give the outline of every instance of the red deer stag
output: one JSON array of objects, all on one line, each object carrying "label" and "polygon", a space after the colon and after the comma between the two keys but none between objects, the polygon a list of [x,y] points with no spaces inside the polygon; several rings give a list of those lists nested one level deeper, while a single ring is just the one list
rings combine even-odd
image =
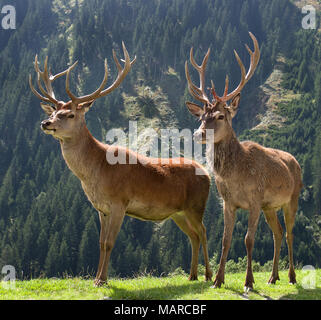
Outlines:
[{"label": "red deer stag", "polygon": [[[241,70],[241,80],[234,92],[228,93],[228,77],[226,77],[224,95],[221,97],[216,94],[213,81],[211,89],[214,100],[210,101],[205,92],[205,71],[210,49],[205,56],[201,66],[197,65],[193,56],[193,50],[190,51],[190,62],[199,73],[200,81],[200,88],[193,84],[188,69],[187,60],[185,68],[189,91],[192,96],[203,103],[203,108],[191,102],[186,102],[189,111],[201,121],[201,125],[194,135],[195,139],[202,143],[206,141],[206,129],[214,129],[214,158],[211,159],[217,188],[223,200],[224,220],[224,231],[222,243],[222,251],[219,268],[214,281],[214,287],[220,287],[224,280],[225,265],[232,238],[232,234],[235,221],[235,213],[238,208],[249,210],[248,229],[245,238],[245,243],[247,251],[247,268],[245,284],[246,291],[252,288],[254,281],[251,264],[255,233],[257,228],[261,209],[263,210],[265,218],[273,233],[274,243],[274,253],[272,274],[268,282],[273,284],[279,279],[278,268],[279,256],[283,231],[277,217],[277,211],[282,208],[284,215],[289,258],[289,283],[295,283],[296,279],[293,262],[293,237],[292,230],[294,225],[300,191],[302,186],[300,165],[292,155],[283,151],[264,147],[251,141],[239,142],[232,127],[232,118],[236,115],[240,100],[240,92],[253,75],[260,57],[258,42],[252,33],[249,33],[254,43],[254,53],[246,44],[246,48],[250,55],[250,66],[247,74],[243,64],[236,51],[234,53]],[[231,105],[226,103],[231,99]]]},{"label": "red deer stag", "polygon": [[[80,180],[84,191],[93,206],[98,210],[101,227],[100,234],[100,256],[97,274],[94,284],[98,286],[104,284],[107,280],[108,266],[111,252],[120,229],[125,215],[143,220],[160,221],[171,218],[190,239],[192,250],[191,268],[189,280],[197,280],[198,259],[200,243],[202,244],[206,267],[206,280],[211,280],[212,274],[209,265],[207,246],[206,231],[202,219],[208,196],[210,180],[205,170],[197,163],[193,161],[188,164],[184,164],[183,158],[161,162],[160,158],[155,162],[128,149],[101,143],[93,137],[87,128],[85,120],[85,113],[89,110],[96,99],[105,96],[118,87],[130,70],[136,58],[132,62],[123,42],[123,50],[125,59],[123,68],[113,50],[113,57],[118,70],[117,78],[109,87],[105,89],[108,73],[107,60],[105,60],[105,74],[102,82],[97,90],[90,94],[79,97],[75,96],[69,89],[69,76],[76,63],[71,66],[66,70],[54,76],[48,72],[47,57],[44,66],[44,70],[40,71],[36,55],[34,65],[37,75],[37,81],[41,94],[33,87],[31,76],[29,82],[32,92],[41,100],[48,104],[41,103],[41,107],[51,117],[41,122],[41,128],[46,134],[50,134],[60,142],[62,154],[69,168]],[[56,100],[51,82],[66,74],[66,91],[71,100],[66,102]],[[106,153],[123,153],[127,160],[126,164],[109,164],[106,157]],[[196,167],[203,171],[204,175],[195,175]],[[128,161],[130,157],[137,157],[137,164]]]}]

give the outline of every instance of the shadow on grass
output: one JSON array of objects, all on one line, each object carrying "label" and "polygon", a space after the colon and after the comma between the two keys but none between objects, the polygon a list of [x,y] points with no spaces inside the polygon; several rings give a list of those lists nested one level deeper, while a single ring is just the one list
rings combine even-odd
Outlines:
[{"label": "shadow on grass", "polygon": [[[243,288],[238,289],[228,286],[222,286],[222,288],[212,288],[213,282],[211,281],[207,282],[199,280],[200,281],[193,281],[181,284],[166,284],[166,286],[160,286],[156,285],[148,288],[134,288],[130,287],[128,288],[121,287],[117,284],[109,283],[108,287],[110,291],[108,296],[113,300],[165,300],[173,300],[180,299],[191,300],[198,299],[197,295],[200,295],[199,299],[201,300],[205,299],[214,300],[221,300],[223,295],[225,296],[227,300],[236,298],[244,300],[248,300],[248,296],[244,293]],[[270,297],[264,296],[265,299],[271,299]],[[257,294],[263,296],[258,291]]]},{"label": "shadow on grass", "polygon": [[171,285],[167,285],[163,287],[159,287],[157,286],[144,289],[145,288],[138,288],[136,289],[132,288],[128,288],[119,287],[110,282],[109,289],[112,291],[109,295],[111,299],[121,299],[144,300],[164,300],[179,299],[183,296],[190,294],[193,295],[197,294],[201,294],[205,291],[209,289],[213,282],[197,281],[193,281],[183,284]]},{"label": "shadow on grass", "polygon": [[282,300],[321,300],[321,288],[310,289],[306,289],[304,288],[300,285],[296,285],[297,291],[296,293],[291,293],[280,297],[279,299]]}]

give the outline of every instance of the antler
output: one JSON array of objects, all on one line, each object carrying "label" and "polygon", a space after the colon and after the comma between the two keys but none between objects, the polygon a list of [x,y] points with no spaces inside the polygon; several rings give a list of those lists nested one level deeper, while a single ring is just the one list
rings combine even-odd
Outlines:
[{"label": "antler", "polygon": [[240,93],[243,88],[253,75],[256,68],[258,64],[260,57],[260,53],[259,46],[257,40],[253,34],[250,31],[249,34],[252,39],[254,46],[254,52],[251,51],[249,47],[245,45],[247,50],[249,53],[251,58],[249,70],[246,75],[245,68],[239,56],[235,50],[234,51],[235,56],[241,70],[241,80],[238,86],[235,90],[228,94],[228,89],[229,81],[228,76],[226,76],[225,87],[224,93],[222,97],[218,96],[215,91],[214,83],[211,81],[212,86],[211,91],[215,100],[218,101],[225,102],[232,99],[234,97],[239,93]]},{"label": "antler", "polygon": [[205,56],[201,65],[200,66],[196,63],[194,58],[193,55],[193,46],[190,51],[190,59],[191,63],[196,70],[198,71],[200,79],[200,87],[198,87],[192,83],[188,68],[188,64],[186,60],[185,65],[185,72],[188,83],[188,88],[191,95],[198,100],[206,104],[209,103],[209,99],[205,93],[205,71],[210,52],[209,48]]},{"label": "antler", "polygon": [[[76,61],[72,66],[65,70],[55,75],[52,75],[48,69],[48,56],[46,57],[44,65],[44,72],[39,69],[38,61],[38,57],[36,54],[34,64],[35,71],[37,72],[37,83],[39,88],[43,95],[40,94],[34,87],[32,83],[32,78],[30,74],[29,77],[29,84],[32,91],[38,98],[44,101],[49,102],[50,102],[56,105],[58,104],[58,100],[56,100],[54,92],[52,86],[52,82],[56,80],[58,78],[64,75],[73,68],[77,63]],[[43,87],[41,83],[41,79],[46,87],[46,91]]]},{"label": "antler", "polygon": [[70,91],[69,86],[69,78],[70,72],[73,66],[67,70],[66,83],[66,91],[72,101],[78,104],[84,102],[91,101],[106,95],[112,91],[120,85],[123,80],[130,70],[132,65],[136,60],[136,56],[131,62],[129,55],[123,41],[122,44],[125,60],[120,60],[125,62],[124,67],[122,67],[117,58],[114,49],[113,52],[113,58],[118,70],[118,74],[116,79],[113,84],[104,90],[103,89],[107,82],[108,73],[107,58],[104,63],[105,68],[105,72],[104,77],[98,89],[92,93],[88,95],[80,96],[82,97],[77,97]]}]

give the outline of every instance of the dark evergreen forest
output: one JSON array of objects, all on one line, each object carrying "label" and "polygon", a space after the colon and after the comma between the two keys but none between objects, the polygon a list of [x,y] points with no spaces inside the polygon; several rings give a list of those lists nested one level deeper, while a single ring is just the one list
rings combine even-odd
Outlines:
[{"label": "dark evergreen forest", "polygon": [[[303,30],[301,26],[302,12],[289,0],[116,0],[73,0],[16,0],[9,3],[16,7],[16,30],[0,30],[0,268],[4,265],[14,265],[19,278],[93,274],[96,270],[99,253],[99,216],[85,196],[79,181],[68,169],[62,157],[58,142],[40,131],[40,122],[47,117],[29,88],[28,77],[30,73],[34,76],[33,61],[37,53],[41,62],[48,55],[53,74],[63,70],[73,61],[79,60],[71,80],[72,91],[82,94],[90,93],[97,88],[103,76],[103,59],[108,58],[112,79],[118,73],[112,61],[112,48],[121,56],[121,41],[124,41],[131,56],[137,55],[137,61],[121,86],[106,98],[99,99],[86,118],[89,129],[96,138],[104,142],[107,130],[114,128],[128,128],[128,120],[136,120],[144,126],[155,122],[158,128],[174,127],[195,129],[198,124],[185,108],[185,101],[190,100],[185,77],[184,64],[189,57],[189,50],[193,45],[196,60],[200,61],[210,46],[211,54],[207,69],[207,80],[213,79],[220,94],[224,87],[225,75],[229,74],[231,87],[235,87],[241,77],[233,52],[235,48],[247,68],[250,59],[243,43],[252,44],[247,31],[254,33],[260,43],[261,59],[255,74],[242,93],[240,111],[232,124],[241,140],[250,139],[269,147],[275,147],[292,153],[302,165],[304,183],[294,233],[294,259],[297,264],[321,267],[321,32],[316,29]],[[191,252],[188,238],[170,221],[158,224],[126,217],[112,253],[110,275],[129,276],[144,272],[152,272],[157,275],[170,273],[180,266],[188,272]],[[294,98],[277,104],[277,114],[285,119],[281,126],[270,123],[265,129],[251,130],[259,121],[257,115],[264,112],[261,87],[272,73],[281,56],[284,60],[283,73],[280,89],[293,93]],[[207,230],[210,257],[216,260],[220,257],[223,220],[221,203],[213,181],[204,220]],[[273,236],[262,215],[257,232],[253,259],[263,264],[273,258]],[[246,233],[248,212],[238,211],[229,258],[236,260],[246,255],[244,237]],[[64,80],[57,80],[55,91],[60,100],[66,99]],[[281,258],[288,256],[284,238],[281,251]],[[0,8],[7,4],[7,0],[0,0]],[[283,226],[283,215],[278,215]]]}]

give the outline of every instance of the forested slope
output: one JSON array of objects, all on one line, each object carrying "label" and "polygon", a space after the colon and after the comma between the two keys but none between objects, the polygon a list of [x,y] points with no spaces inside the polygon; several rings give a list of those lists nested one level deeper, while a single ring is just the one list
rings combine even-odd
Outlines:
[{"label": "forested slope", "polygon": [[[234,127],[242,139],[253,139],[267,146],[280,148],[294,154],[302,166],[305,187],[300,198],[300,206],[295,229],[294,256],[297,263],[321,266],[321,217],[321,129],[320,125],[321,99],[321,58],[320,33],[316,30],[301,30],[301,11],[288,0],[229,0],[225,1],[193,0],[187,2],[182,0],[89,1],[41,0],[12,1],[17,13],[17,30],[0,30],[0,265],[14,264],[19,276],[32,277],[41,275],[52,276],[92,272],[96,271],[99,249],[99,224],[97,214],[86,198],[77,179],[69,170],[63,160],[57,141],[43,134],[39,126],[45,115],[29,89],[28,80],[29,72],[34,75],[33,62],[36,53],[42,62],[47,54],[53,72],[64,70],[72,61],[79,60],[71,78],[72,90],[84,95],[96,89],[103,76],[103,59],[108,58],[112,79],[117,73],[112,61],[112,48],[121,56],[121,41],[124,41],[131,56],[137,55],[137,61],[120,88],[107,97],[97,101],[87,116],[88,127],[96,138],[104,141],[106,132],[112,128],[128,128],[128,120],[137,120],[139,126],[190,128],[196,128],[198,124],[186,110],[185,101],[190,99],[185,81],[184,64],[188,58],[190,47],[194,46],[196,58],[199,62],[210,46],[211,54],[207,69],[207,79],[216,81],[218,93],[223,90],[225,75],[229,74],[231,87],[236,86],[240,78],[240,72],[233,53],[235,48],[247,68],[249,59],[243,43],[251,44],[248,31],[253,32],[260,43],[261,59],[255,75],[243,91],[240,112],[234,120]],[[190,262],[190,247],[187,237],[170,221],[158,225],[126,217],[112,254],[111,273],[124,276],[147,270],[158,274],[171,272],[180,266],[187,270]],[[282,88],[301,94],[300,98],[278,104],[278,111],[286,120],[281,127],[272,125],[264,130],[251,130],[259,121],[255,115],[265,112],[259,90],[273,70],[280,54],[285,60]],[[205,215],[210,255],[220,254],[223,220],[221,204],[213,185]],[[253,259],[262,263],[273,258],[273,241],[271,233],[262,217],[257,233]],[[240,212],[237,217],[233,241],[229,257],[236,260],[246,254],[244,241],[247,225],[247,213]],[[62,79],[55,87],[58,99],[67,99]],[[286,256],[286,246],[282,245],[281,256]],[[0,8],[7,3],[0,0]]]}]

